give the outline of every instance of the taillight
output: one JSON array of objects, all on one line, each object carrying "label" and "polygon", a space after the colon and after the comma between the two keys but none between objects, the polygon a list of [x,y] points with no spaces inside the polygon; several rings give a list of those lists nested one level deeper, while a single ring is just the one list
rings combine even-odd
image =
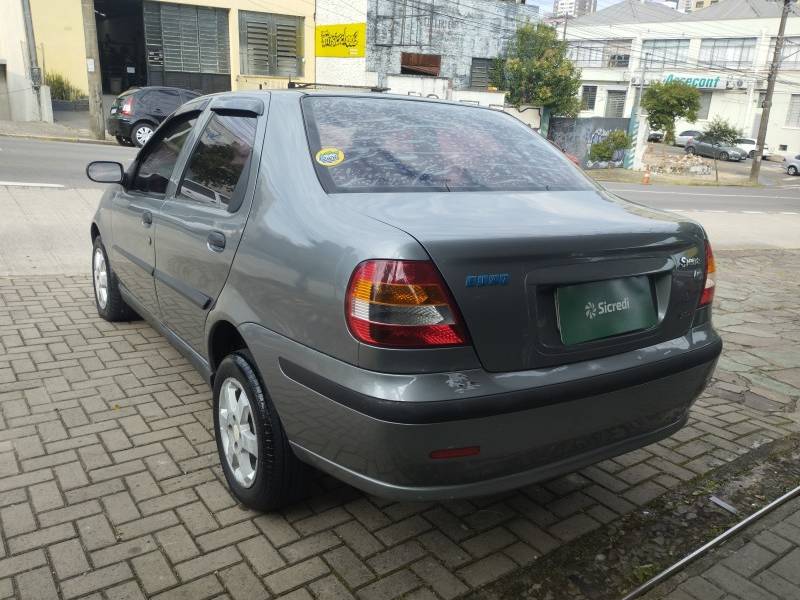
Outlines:
[{"label": "taillight", "polygon": [[441,276],[433,264],[428,261],[368,260],[359,264],[352,275],[348,286],[346,302],[346,318],[349,329],[355,338],[367,344],[388,347],[419,348],[462,345],[466,343],[467,335],[457,308]]},{"label": "taillight", "polygon": [[699,304],[701,306],[709,305],[713,301],[715,289],[715,274],[716,270],[715,265],[715,261],[710,243],[706,240],[705,245],[705,270],[704,285]]},{"label": "taillight", "polygon": [[119,113],[126,115],[131,115],[133,111],[134,97],[130,96],[125,99]]}]

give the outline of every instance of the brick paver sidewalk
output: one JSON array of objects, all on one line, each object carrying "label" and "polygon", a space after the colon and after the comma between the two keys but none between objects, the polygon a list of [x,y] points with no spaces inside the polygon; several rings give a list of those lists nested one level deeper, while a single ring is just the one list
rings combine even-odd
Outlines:
[{"label": "brick paver sidewalk", "polygon": [[800,600],[800,497],[777,509],[735,536],[649,594],[646,598],[671,600]]},{"label": "brick paver sidewalk", "polygon": [[688,426],[670,439],[546,483],[499,496],[447,503],[394,503],[367,496],[328,479],[323,490],[281,514],[261,515],[241,509],[228,494],[218,464],[213,436],[209,388],[166,340],[143,322],[112,325],[97,318],[88,276],[0,278],[0,598],[182,598],[194,600],[213,597],[310,599],[453,598],[514,571],[555,548],[620,517],[676,485],[800,428],[796,404],[800,390],[800,280],[797,276],[800,252],[720,253],[717,322],[728,343],[715,383],[697,403]]}]

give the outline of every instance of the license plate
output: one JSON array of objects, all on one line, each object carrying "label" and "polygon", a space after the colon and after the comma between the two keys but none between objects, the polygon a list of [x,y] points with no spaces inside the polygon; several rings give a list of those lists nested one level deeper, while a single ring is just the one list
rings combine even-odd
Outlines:
[{"label": "license plate", "polygon": [[639,276],[561,287],[556,289],[556,304],[558,323],[562,341],[566,346],[649,328],[656,324],[657,316],[649,280],[647,276]]},{"label": "license plate", "polygon": [[116,114],[117,110],[117,108],[113,107],[110,110],[110,114]]}]

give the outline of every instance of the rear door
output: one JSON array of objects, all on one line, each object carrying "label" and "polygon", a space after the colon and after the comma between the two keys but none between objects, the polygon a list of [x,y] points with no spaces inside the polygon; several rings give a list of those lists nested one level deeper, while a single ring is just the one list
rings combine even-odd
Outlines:
[{"label": "rear door", "polygon": [[148,141],[128,173],[130,182],[124,190],[116,194],[113,200],[112,225],[113,236],[110,257],[114,271],[122,283],[141,303],[149,312],[154,312],[157,308],[153,278],[155,259],[154,237],[156,228],[155,223],[156,217],[165,200],[168,185],[181,151],[189,136],[199,113],[191,112],[176,117]]},{"label": "rear door", "polygon": [[175,194],[166,201],[160,213],[156,238],[157,253],[155,275],[155,283],[163,322],[199,353],[204,354],[204,330],[206,317],[224,285],[244,228],[250,207],[259,159],[253,154],[258,131],[263,139],[264,119],[258,119],[264,108],[261,100],[219,98],[212,105],[195,145],[186,159]]},{"label": "rear door", "polygon": [[163,88],[151,91],[148,95],[149,107],[149,113],[160,123],[184,102],[178,90],[174,89]]}]

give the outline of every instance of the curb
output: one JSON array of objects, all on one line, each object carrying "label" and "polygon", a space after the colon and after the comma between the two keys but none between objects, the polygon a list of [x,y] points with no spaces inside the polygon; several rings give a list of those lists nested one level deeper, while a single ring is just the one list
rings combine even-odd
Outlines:
[{"label": "curb", "polygon": [[25,139],[68,142],[107,145],[116,145],[116,141],[106,140],[99,140],[88,138],[65,136],[51,136],[45,135],[23,134],[0,132],[0,137],[7,137]]}]

